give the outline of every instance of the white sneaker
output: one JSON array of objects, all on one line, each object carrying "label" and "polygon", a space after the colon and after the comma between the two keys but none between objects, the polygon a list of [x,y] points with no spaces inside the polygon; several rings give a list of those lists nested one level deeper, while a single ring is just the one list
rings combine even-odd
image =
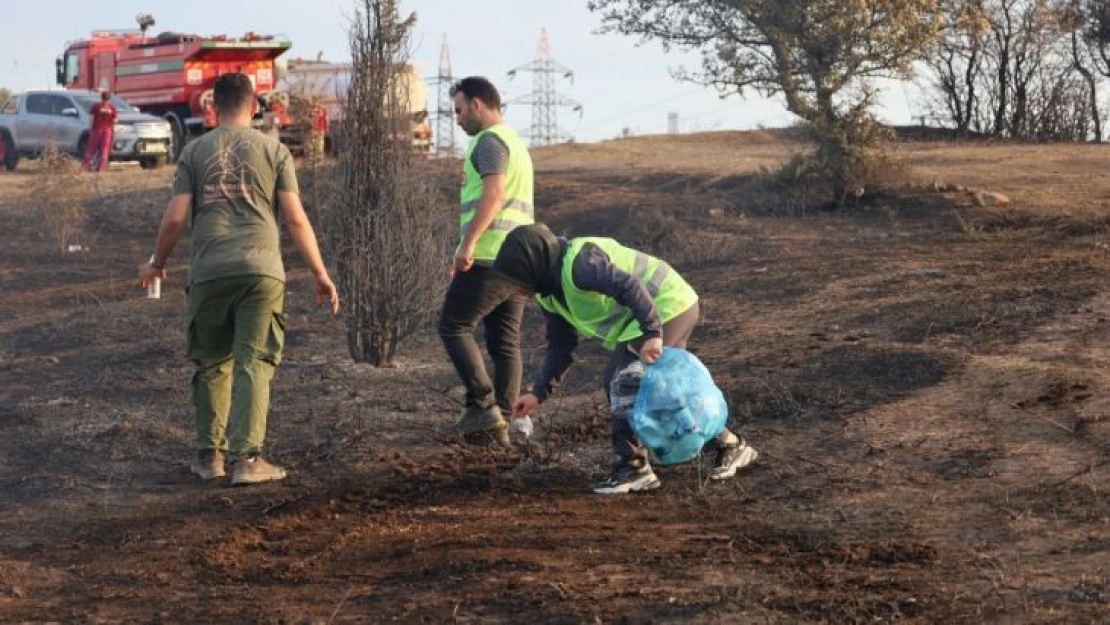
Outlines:
[{"label": "white sneaker", "polygon": [[709,478],[713,480],[720,480],[729,478],[735,475],[738,470],[749,465],[758,458],[758,452],[741,440],[738,444],[721,447],[717,453],[716,466],[709,472]]},{"label": "white sneaker", "polygon": [[231,481],[231,485],[240,485],[282,480],[287,476],[287,472],[282,468],[270,463],[257,456],[250,458],[245,458],[235,461]]},{"label": "white sneaker", "polygon": [[204,481],[225,477],[224,461],[225,460],[223,451],[218,450],[204,450],[198,452],[194,461],[190,463],[190,471]]}]

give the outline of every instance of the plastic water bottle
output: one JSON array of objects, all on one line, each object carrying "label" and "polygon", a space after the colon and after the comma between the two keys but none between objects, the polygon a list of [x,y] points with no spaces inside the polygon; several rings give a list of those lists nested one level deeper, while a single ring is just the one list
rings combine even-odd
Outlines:
[{"label": "plastic water bottle", "polygon": [[[161,292],[161,278],[155,278],[147,285],[147,298],[152,299],[160,299]],[[149,262],[153,265],[155,258],[152,254]]]},{"label": "plastic water bottle", "polygon": [[526,439],[530,438],[534,431],[534,426],[530,415],[518,418],[513,418],[511,425],[511,430],[512,432],[521,436]]}]

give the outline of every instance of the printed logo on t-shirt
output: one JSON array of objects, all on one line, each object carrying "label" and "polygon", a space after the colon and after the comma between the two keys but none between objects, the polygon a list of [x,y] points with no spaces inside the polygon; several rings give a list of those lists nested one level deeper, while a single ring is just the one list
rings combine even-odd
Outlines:
[{"label": "printed logo on t-shirt", "polygon": [[250,182],[258,173],[247,160],[253,147],[244,136],[229,136],[226,146],[214,153],[203,166],[201,206],[217,202],[244,199],[249,199]]}]

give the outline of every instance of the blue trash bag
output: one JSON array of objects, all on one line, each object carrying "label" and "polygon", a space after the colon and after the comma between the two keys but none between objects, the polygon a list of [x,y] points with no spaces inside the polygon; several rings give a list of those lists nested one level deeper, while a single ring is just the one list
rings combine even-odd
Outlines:
[{"label": "blue trash bag", "polygon": [[706,442],[715,438],[722,432],[728,419],[728,404],[721,390],[716,386],[708,369],[691,352],[678,348],[665,348],[657,363],[646,367],[632,410],[630,424],[641,444],[650,449],[659,463],[664,465],[682,463],[696,458]]}]

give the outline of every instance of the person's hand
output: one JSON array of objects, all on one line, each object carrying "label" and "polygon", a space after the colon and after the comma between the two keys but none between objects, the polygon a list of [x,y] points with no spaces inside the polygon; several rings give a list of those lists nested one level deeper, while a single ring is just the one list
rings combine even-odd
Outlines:
[{"label": "person's hand", "polygon": [[457,249],[454,261],[454,267],[456,271],[465,272],[469,271],[473,264],[473,256],[475,244],[464,241]]},{"label": "person's hand", "polygon": [[641,348],[639,353],[641,361],[645,364],[650,365],[656,363],[662,354],[663,350],[663,342],[661,337],[655,337],[645,341]]},{"label": "person's hand", "polygon": [[326,272],[322,274],[314,276],[317,305],[319,309],[327,301],[333,315],[337,314],[339,306],[339,299],[336,287]]},{"label": "person's hand", "polygon": [[148,263],[145,263],[139,266],[139,283],[141,287],[146,288],[156,279],[166,279],[166,272],[164,268],[160,269],[154,267]]},{"label": "person's hand", "polygon": [[530,415],[539,407],[539,400],[534,394],[526,393],[518,397],[512,408],[512,416],[515,418],[522,418]]}]

